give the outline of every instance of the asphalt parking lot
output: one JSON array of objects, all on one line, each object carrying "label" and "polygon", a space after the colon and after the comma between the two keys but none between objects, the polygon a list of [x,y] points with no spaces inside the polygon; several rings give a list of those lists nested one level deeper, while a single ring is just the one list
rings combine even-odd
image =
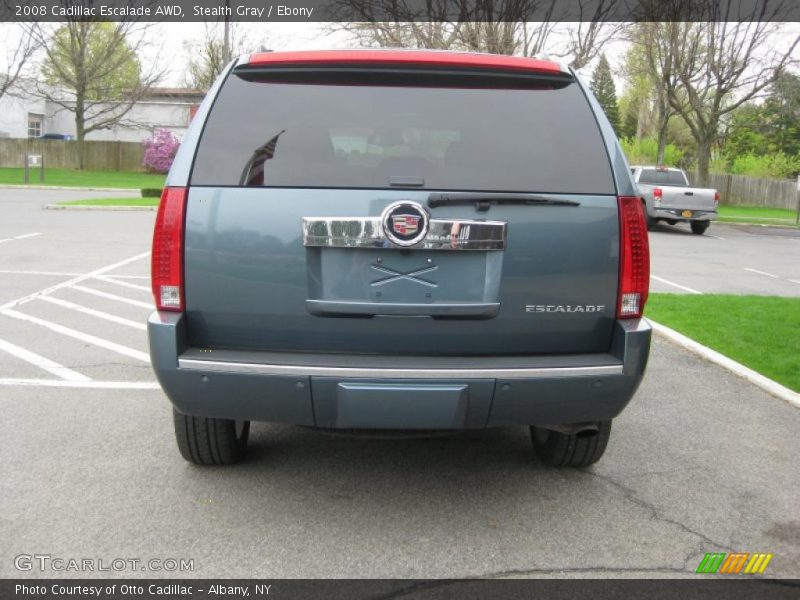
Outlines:
[{"label": "asphalt parking lot", "polygon": [[[154,212],[43,211],[45,202],[88,196],[86,192],[2,190],[0,196],[0,405],[4,417],[0,448],[4,471],[0,481],[0,577],[79,577],[93,573],[17,571],[13,559],[20,554],[46,554],[60,558],[193,559],[194,570],[166,575],[202,577],[568,577],[691,576],[706,552],[773,552],[768,577],[800,577],[800,485],[796,459],[800,450],[800,410],[659,338],[655,340],[646,379],[629,407],[615,422],[608,451],[601,462],[587,470],[545,469],[534,457],[525,430],[513,428],[418,439],[372,439],[328,435],[297,427],[256,424],[251,433],[251,459],[232,468],[200,469],[183,462],[174,446],[169,406],[148,368],[144,322],[151,308],[147,256]],[[652,234],[654,291],[758,293],[800,296],[800,236],[715,224],[702,238],[665,225]],[[115,574],[159,577],[165,572],[125,570]]]},{"label": "asphalt parking lot", "polygon": [[793,296],[800,296],[800,230],[796,229],[713,223],[704,235],[693,235],[687,224],[669,225],[660,222],[650,234],[651,252],[651,291],[675,293],[718,293]]}]

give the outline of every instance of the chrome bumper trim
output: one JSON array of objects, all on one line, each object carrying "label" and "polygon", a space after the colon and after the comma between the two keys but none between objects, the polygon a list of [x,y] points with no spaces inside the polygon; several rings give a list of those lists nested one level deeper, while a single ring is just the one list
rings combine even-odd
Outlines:
[{"label": "chrome bumper trim", "polygon": [[381,368],[337,367],[230,362],[179,358],[178,363],[179,369],[194,371],[267,375],[339,377],[393,379],[478,379],[491,378],[514,379],[606,376],[623,374],[623,365],[610,365],[579,367],[547,367],[504,369],[404,369]]},{"label": "chrome bumper trim", "polygon": [[[698,220],[716,220],[718,217],[718,212],[714,211],[687,209],[682,209],[654,207],[655,216],[661,218],[687,221]],[[690,210],[694,213],[692,217],[682,217],[680,213],[684,210]]]}]

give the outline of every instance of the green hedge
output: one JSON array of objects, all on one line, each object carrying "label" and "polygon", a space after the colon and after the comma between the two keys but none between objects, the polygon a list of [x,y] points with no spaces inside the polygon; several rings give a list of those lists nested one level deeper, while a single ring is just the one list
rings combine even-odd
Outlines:
[{"label": "green hedge", "polygon": [[144,198],[160,198],[162,193],[162,188],[141,188],[141,196]]}]

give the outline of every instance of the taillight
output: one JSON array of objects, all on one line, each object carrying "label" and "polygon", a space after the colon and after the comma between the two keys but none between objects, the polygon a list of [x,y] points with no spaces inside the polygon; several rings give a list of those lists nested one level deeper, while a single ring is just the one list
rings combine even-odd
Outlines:
[{"label": "taillight", "polygon": [[653,194],[654,198],[658,198],[658,199],[662,198],[663,193],[661,188],[655,187],[653,190]]},{"label": "taillight", "polygon": [[718,206],[720,200],[720,196],[719,191],[715,191],[714,202],[714,208],[716,209]]},{"label": "taillight", "polygon": [[153,239],[151,262],[151,272],[152,288],[157,309],[167,311],[184,311],[183,266],[183,238],[184,218],[187,193],[186,188],[167,187],[163,190],[156,220]]},{"label": "taillight", "polygon": [[638,197],[622,196],[618,198],[620,220],[620,272],[617,307],[617,319],[640,318],[643,313],[649,290],[650,273],[648,232],[642,202]]}]

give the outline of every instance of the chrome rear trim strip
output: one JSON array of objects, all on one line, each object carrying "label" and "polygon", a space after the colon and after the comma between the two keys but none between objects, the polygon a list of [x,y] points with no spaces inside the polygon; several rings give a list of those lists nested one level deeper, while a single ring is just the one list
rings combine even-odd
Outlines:
[{"label": "chrome rear trim strip", "polygon": [[364,378],[429,379],[468,379],[491,378],[514,379],[606,376],[623,374],[623,365],[609,365],[582,367],[547,367],[504,369],[405,369],[379,368],[339,367],[250,363],[188,359],[180,358],[178,362],[179,369],[208,372],[268,375],[317,376]]},{"label": "chrome rear trim strip", "polygon": [[[386,238],[380,217],[304,217],[303,222],[303,245],[309,247],[366,248],[396,248],[394,244]],[[431,219],[428,234],[423,240],[409,249],[453,251],[458,250],[504,250],[506,241],[506,223],[499,221],[485,221],[454,219]]]}]

